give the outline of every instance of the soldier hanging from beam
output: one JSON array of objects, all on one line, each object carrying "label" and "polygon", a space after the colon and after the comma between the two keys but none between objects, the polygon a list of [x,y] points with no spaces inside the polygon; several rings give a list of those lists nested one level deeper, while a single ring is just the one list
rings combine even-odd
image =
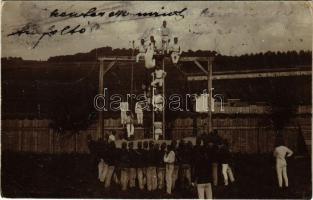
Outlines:
[{"label": "soldier hanging from beam", "polygon": [[153,81],[151,84],[151,86],[156,87],[163,87],[164,79],[167,74],[160,66],[156,66],[156,67],[155,71],[150,75],[152,75],[154,80]]}]

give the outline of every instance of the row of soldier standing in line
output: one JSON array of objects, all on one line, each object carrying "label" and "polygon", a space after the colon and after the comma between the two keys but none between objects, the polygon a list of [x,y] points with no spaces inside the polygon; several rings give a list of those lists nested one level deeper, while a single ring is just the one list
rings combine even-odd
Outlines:
[{"label": "row of soldier standing in line", "polygon": [[173,140],[169,146],[165,142],[159,143],[152,141],[137,141],[137,148],[134,148],[134,142],[122,142],[121,148],[116,148],[114,140],[109,139],[108,141],[104,140],[94,141],[90,140],[89,143],[90,152],[97,156],[98,164],[98,179],[103,182],[105,188],[109,188],[112,181],[120,185],[122,190],[134,188],[138,185],[138,188],[142,190],[147,189],[148,191],[161,190],[166,190],[167,194],[171,194],[173,189],[178,185],[180,189],[189,189],[192,185],[197,186],[198,194],[200,198],[212,198],[212,192],[211,183],[217,186],[217,170],[218,163],[222,165],[221,172],[224,178],[224,184],[228,186],[229,180],[232,182],[235,180],[229,165],[231,161],[231,155],[229,150],[227,141],[217,137],[203,137],[197,139],[194,147],[191,142],[182,140],[178,143]]}]

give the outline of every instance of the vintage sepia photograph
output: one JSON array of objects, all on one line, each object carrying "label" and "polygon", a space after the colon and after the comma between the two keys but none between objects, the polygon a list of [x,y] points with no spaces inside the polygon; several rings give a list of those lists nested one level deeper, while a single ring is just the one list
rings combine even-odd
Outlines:
[{"label": "vintage sepia photograph", "polygon": [[171,199],[312,199],[312,145],[312,1],[44,1],[31,1],[1,1],[1,196],[7,198]]}]

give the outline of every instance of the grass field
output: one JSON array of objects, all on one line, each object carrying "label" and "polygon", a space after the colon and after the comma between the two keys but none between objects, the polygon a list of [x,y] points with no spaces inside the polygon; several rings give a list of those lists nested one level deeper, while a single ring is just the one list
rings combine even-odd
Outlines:
[{"label": "grass field", "polygon": [[[193,190],[184,190],[177,188],[174,192],[172,196],[165,195],[165,191],[146,192],[135,189],[130,191],[122,192],[118,185],[113,185],[110,189],[106,191],[96,178],[96,169],[90,155],[66,154],[68,155],[47,155],[25,154],[2,153],[1,182],[2,195],[6,197],[23,197],[27,198],[31,197],[62,198],[161,198],[197,198]],[[292,158],[288,161],[289,189],[279,190],[277,186],[276,176],[274,166],[274,161],[270,155],[235,155],[233,167],[236,182],[228,187],[222,186],[222,180],[221,173],[219,173],[219,185],[213,188],[213,197],[216,198],[283,198],[311,198],[311,161],[303,158]]]}]

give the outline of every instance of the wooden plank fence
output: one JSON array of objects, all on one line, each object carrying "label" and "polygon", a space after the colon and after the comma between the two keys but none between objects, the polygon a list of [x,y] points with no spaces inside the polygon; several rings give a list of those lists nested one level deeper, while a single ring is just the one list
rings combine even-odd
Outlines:
[{"label": "wooden plank fence", "polygon": [[[6,151],[23,152],[50,153],[84,153],[88,152],[88,148],[86,142],[87,135],[91,135],[93,139],[98,139],[98,127],[95,123],[87,129],[76,134],[69,133],[60,135],[49,128],[50,121],[46,119],[35,119],[31,120],[27,119],[22,120],[14,119],[5,119],[1,121],[2,123],[2,132],[1,137],[2,143],[2,150]],[[219,134],[230,142],[232,148],[235,152],[248,153],[254,153],[258,152],[262,153],[272,151],[274,144],[275,133],[271,127],[266,127],[261,123],[268,111],[268,107],[255,105],[243,106],[226,106],[223,112],[220,112],[219,105],[216,105],[215,112],[217,115],[213,115],[213,128],[218,130]],[[291,120],[290,124],[284,130],[285,139],[288,146],[294,149],[296,146],[298,131],[297,124],[300,124],[305,140],[306,144],[311,146],[311,130],[312,126],[311,121],[311,105],[299,106],[297,110],[298,116]],[[208,119],[197,117],[196,122],[191,118],[178,118],[172,123],[171,134],[173,139],[179,139],[192,136],[195,132],[194,127],[197,127],[196,132],[200,131]],[[120,119],[104,119],[104,126],[105,132],[115,129],[117,133],[117,137],[121,137],[125,132],[120,123]],[[142,139],[144,130],[141,128],[135,128],[135,139]],[[218,116],[222,113],[224,115]]]},{"label": "wooden plank fence", "polygon": [[[49,126],[50,121],[46,119],[21,120],[13,119],[2,120],[2,151],[46,153],[88,153],[87,140],[87,135],[91,135],[93,139],[97,139],[97,128],[96,124],[91,125],[88,129],[77,134],[59,134],[54,132]],[[250,117],[228,117],[222,116],[220,117],[214,117],[213,122],[214,129],[218,130],[220,136],[227,139],[235,152],[246,153],[263,153],[272,151],[274,144],[275,133],[273,129],[269,127],[265,127],[261,125],[262,117],[258,116]],[[290,124],[284,130],[285,140],[289,148],[296,149],[298,131],[297,123],[300,124],[303,134],[307,144],[311,146],[311,116],[305,116],[301,115],[291,120]],[[189,118],[183,119],[175,119],[172,130],[172,138],[179,139],[192,136],[194,132],[193,127],[193,119]],[[106,119],[105,122],[105,132],[115,129],[119,138],[123,134],[124,130],[120,127],[120,123],[119,119]],[[199,132],[206,121],[205,117],[196,119],[198,130]],[[139,139],[143,138],[143,128],[135,128],[135,137]]]}]

